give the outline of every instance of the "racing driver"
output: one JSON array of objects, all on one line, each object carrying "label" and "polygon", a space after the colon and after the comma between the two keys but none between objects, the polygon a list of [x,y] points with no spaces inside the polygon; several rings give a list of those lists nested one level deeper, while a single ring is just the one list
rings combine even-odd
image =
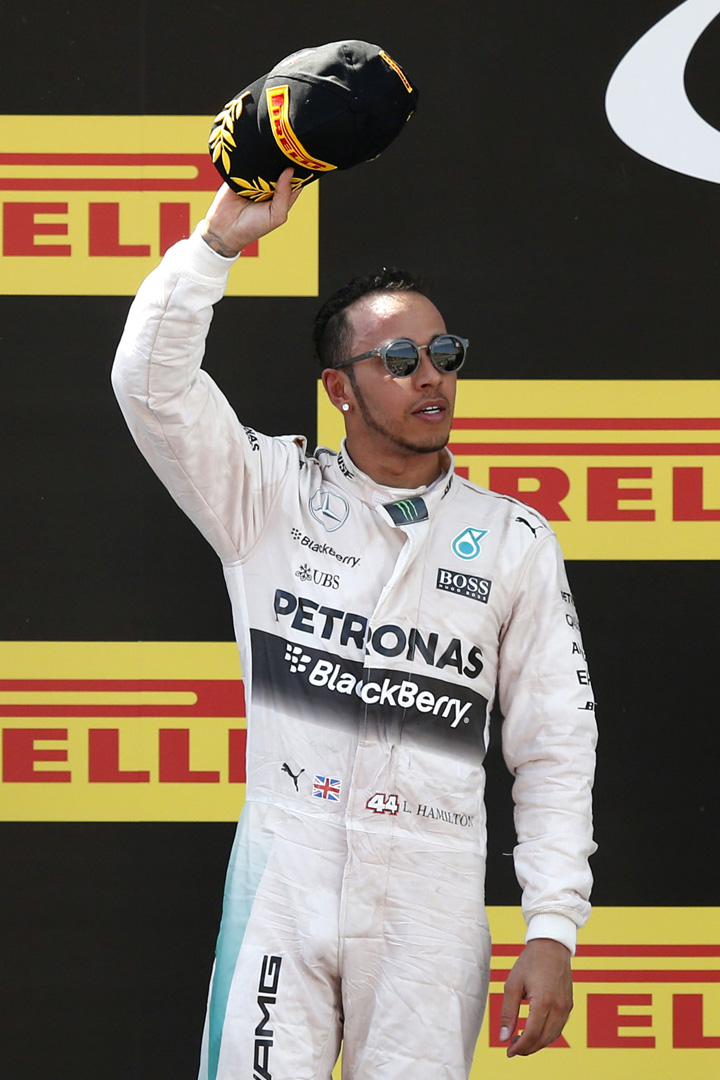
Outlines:
[{"label": "racing driver", "polygon": [[[270,438],[242,425],[201,364],[212,312],[241,249],[284,223],[294,201],[287,169],[269,203],[250,203],[223,186],[193,236],[176,244],[141,287],[132,306],[114,366],[113,383],[132,435],[155,471],[221,557],[231,602],[247,697],[248,750],[246,799],[230,861],[202,1050],[201,1080],[329,1080],[341,1047],[344,1080],[463,1080],[469,1073],[489,985],[490,939],[484,905],[485,829],[483,762],[490,710],[496,696],[503,716],[503,753],[512,773],[517,835],[515,862],[527,925],[526,943],[507,980],[499,1034],[509,1056],[530,1054],[558,1038],[572,1006],[570,963],[578,929],[589,915],[594,712],[573,603],[555,535],[540,514],[511,498],[479,488],[454,473],[449,439],[457,380],[468,342],[447,330],[439,311],[407,274],[393,271],[354,281],[330,299],[317,317],[315,334],[325,390],[346,421],[341,453],[320,448],[310,455],[300,437]],[[517,1011],[529,999],[529,1016],[520,1032]]]}]

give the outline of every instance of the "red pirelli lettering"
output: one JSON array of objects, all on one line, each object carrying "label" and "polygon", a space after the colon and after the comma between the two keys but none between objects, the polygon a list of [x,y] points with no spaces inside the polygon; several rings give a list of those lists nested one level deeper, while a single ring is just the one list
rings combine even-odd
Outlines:
[{"label": "red pirelli lettering", "polygon": [[36,243],[36,237],[55,235],[68,236],[68,222],[40,222],[36,219],[41,215],[68,215],[68,203],[20,202],[6,202],[3,207],[3,255],[7,257],[68,257],[72,253],[70,244],[48,244]]},{"label": "red pirelli lettering", "polygon": [[[566,521],[570,518],[560,504],[570,491],[570,479],[564,471],[556,467],[535,467],[531,466],[513,467],[489,466],[489,486],[492,490],[518,499],[531,505],[550,521]],[[529,491],[521,487],[521,483],[528,480],[536,484],[536,487]]]},{"label": "red pirelli lettering", "polygon": [[161,729],[159,733],[159,782],[164,783],[220,783],[220,772],[212,770],[193,770],[190,766],[190,731],[185,729]]},{"label": "red pirelli lettering", "polygon": [[650,1007],[652,1003],[652,996],[648,994],[589,994],[587,1004],[587,1044],[589,1048],[655,1048],[655,1036],[621,1035],[620,1028],[652,1027],[653,1017],[647,1013],[621,1014],[619,1008],[627,1006],[639,1006]]},{"label": "red pirelli lettering", "polygon": [[720,1049],[720,1036],[710,1036],[704,1034],[703,1008],[703,997],[699,994],[688,995],[676,993],[673,997],[673,1047],[689,1049]]},{"label": "red pirelli lettering", "polygon": [[149,257],[151,253],[150,245],[122,244],[119,239],[120,223],[120,204],[116,202],[91,203],[88,208],[89,220],[89,237],[88,252],[90,256],[133,257]]},{"label": "red pirelli lettering", "polygon": [[118,729],[90,729],[88,733],[88,780],[92,783],[147,783],[151,780],[149,771],[141,770],[121,770],[119,765],[120,747],[120,733]]},{"label": "red pirelli lettering", "polygon": [[68,742],[68,729],[19,729],[7,728],[2,731],[3,763],[2,777],[4,783],[70,783],[72,774],[66,770],[35,769],[36,762],[68,762],[68,749],[47,749],[36,747],[36,742],[45,741]]},{"label": "red pirelli lettering", "polygon": [[651,509],[637,509],[619,508],[620,501],[650,500],[653,494],[650,487],[620,487],[620,481],[628,479],[652,479],[652,468],[602,467],[590,467],[587,473],[587,521],[651,521],[655,519],[655,511]]}]

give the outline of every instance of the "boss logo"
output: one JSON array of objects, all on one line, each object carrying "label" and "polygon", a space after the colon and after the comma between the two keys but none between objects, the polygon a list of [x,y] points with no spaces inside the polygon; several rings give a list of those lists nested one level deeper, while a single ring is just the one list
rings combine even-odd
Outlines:
[{"label": "boss logo", "polygon": [[492,582],[487,579],[465,573],[452,571],[447,569],[439,568],[436,583],[436,588],[473,599],[482,603],[488,603]]}]

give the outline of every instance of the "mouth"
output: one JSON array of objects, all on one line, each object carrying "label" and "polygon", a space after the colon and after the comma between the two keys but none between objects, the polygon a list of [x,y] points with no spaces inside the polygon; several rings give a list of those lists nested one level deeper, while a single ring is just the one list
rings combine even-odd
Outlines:
[{"label": "mouth", "polygon": [[418,408],[414,410],[412,415],[428,421],[438,421],[444,419],[448,408],[448,403],[444,400],[435,399],[424,403]]}]

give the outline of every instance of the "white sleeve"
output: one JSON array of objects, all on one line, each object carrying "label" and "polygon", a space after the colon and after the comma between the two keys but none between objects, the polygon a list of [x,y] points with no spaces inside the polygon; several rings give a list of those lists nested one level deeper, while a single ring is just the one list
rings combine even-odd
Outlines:
[{"label": "white sleeve", "polygon": [[596,736],[595,707],[573,599],[569,591],[562,557],[554,534],[549,533],[533,544],[513,601],[512,612],[500,645],[499,698],[503,717],[503,754],[514,779],[515,822],[518,842],[514,854],[516,873],[523,892],[523,913],[528,925],[528,938],[550,937],[563,942],[573,953],[577,928],[587,921],[592,878],[587,859],[593,853],[591,792],[594,770]]},{"label": "white sleeve", "polygon": [[237,560],[252,547],[261,530],[283,478],[288,475],[291,458],[296,464],[303,448],[302,439],[269,438],[244,427],[210,376],[200,368],[214,305],[223,295],[232,261],[217,254],[202,240],[197,229],[190,238],[174,245],[142,285],[132,305],[113,366],[112,383],[126,421],[142,453],[173,496],[226,563]]}]

